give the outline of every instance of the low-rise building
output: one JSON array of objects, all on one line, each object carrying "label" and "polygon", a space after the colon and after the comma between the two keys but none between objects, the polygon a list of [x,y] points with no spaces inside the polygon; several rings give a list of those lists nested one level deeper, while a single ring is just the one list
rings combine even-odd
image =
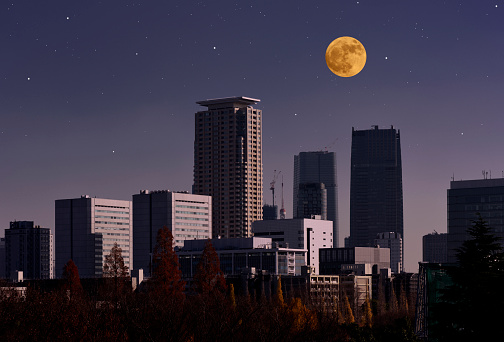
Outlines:
[{"label": "low-rise building", "polygon": [[[248,238],[231,238],[223,239],[213,238],[211,242],[219,257],[221,269],[225,275],[236,275],[252,269],[264,271],[264,272],[277,275],[301,275],[301,267],[305,265],[305,256],[307,251],[304,249],[284,248],[274,245],[271,238],[253,237]],[[184,247],[177,251],[183,277],[189,278],[193,278],[198,263],[207,241],[206,239],[200,239],[198,240],[188,240],[184,241]]]},{"label": "low-rise building", "polygon": [[359,275],[368,275],[374,273],[378,273],[380,269],[385,269],[390,268],[390,248],[372,247],[354,247],[352,248],[324,248],[320,249],[320,274],[329,275],[337,275],[350,272]]},{"label": "low-rise building", "polygon": [[299,219],[270,220],[268,221],[255,221],[252,225],[252,230],[255,237],[266,237],[271,238],[273,243],[277,243],[279,247],[287,248],[306,249],[307,251],[305,263],[312,268],[315,274],[319,274],[319,248],[333,248],[333,225],[332,221],[317,219],[309,219],[301,218]]}]

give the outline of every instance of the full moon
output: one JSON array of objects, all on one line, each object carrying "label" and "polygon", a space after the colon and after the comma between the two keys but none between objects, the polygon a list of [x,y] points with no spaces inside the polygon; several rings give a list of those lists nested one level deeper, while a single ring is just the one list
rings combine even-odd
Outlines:
[{"label": "full moon", "polygon": [[328,68],[335,74],[341,77],[352,77],[359,73],[365,66],[367,55],[364,47],[356,38],[345,36],[344,37],[340,37],[332,41],[327,48],[325,57]]}]

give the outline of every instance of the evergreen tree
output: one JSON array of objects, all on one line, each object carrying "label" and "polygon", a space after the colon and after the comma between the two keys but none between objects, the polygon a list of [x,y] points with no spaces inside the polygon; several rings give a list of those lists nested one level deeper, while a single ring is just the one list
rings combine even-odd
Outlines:
[{"label": "evergreen tree", "polygon": [[222,270],[220,268],[220,263],[217,252],[215,250],[209,238],[206,243],[196,270],[194,277],[194,287],[195,291],[202,294],[217,293],[225,293],[227,286]]},{"label": "evergreen tree", "polygon": [[433,316],[435,322],[431,333],[441,341],[449,341],[456,340],[460,341],[491,340],[493,336],[497,336],[501,330],[500,326],[504,312],[504,298],[502,287],[504,280],[504,262],[503,253],[499,238],[494,235],[486,222],[480,216],[467,231],[470,237],[457,251],[458,265],[446,270],[453,283],[442,292],[441,303],[434,307]]},{"label": "evergreen tree", "polygon": [[156,239],[156,244],[153,255],[153,279],[156,289],[166,295],[169,296],[183,297],[184,295],[185,283],[181,277],[180,265],[176,254],[173,248],[173,236],[171,230],[165,226],[159,230]]}]

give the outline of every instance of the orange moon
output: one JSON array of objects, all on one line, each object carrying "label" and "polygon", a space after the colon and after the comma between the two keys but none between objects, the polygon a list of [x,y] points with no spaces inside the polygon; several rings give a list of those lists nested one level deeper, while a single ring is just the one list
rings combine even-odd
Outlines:
[{"label": "orange moon", "polygon": [[367,57],[365,48],[358,40],[352,37],[344,36],[345,37],[340,37],[332,41],[327,48],[325,57],[328,68],[335,74],[341,77],[351,77],[356,75],[364,68]]}]

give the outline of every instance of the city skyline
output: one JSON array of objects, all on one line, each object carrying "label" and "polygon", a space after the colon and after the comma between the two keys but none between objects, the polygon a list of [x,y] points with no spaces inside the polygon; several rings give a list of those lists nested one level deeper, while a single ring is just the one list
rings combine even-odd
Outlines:
[{"label": "city skyline", "polygon": [[[200,108],[194,101],[229,96],[250,96],[262,100],[256,107],[263,111],[263,176],[265,202],[271,204],[268,187],[275,170],[282,171],[287,217],[292,217],[293,156],[304,151],[328,150],[337,154],[340,242],[349,235],[350,165],[351,128],[398,127],[402,134],[405,252],[405,271],[416,271],[421,257],[421,237],[433,231],[447,232],[447,192],[451,179],[480,179],[482,170],[492,171],[493,177],[501,177],[504,166],[498,158],[503,141],[500,126],[504,100],[500,94],[504,72],[501,63],[504,46],[498,43],[504,31],[502,5],[488,0],[471,3],[440,3],[433,0],[415,3],[395,1],[327,1],[291,4],[220,1],[216,3],[188,1],[180,4],[89,1],[85,3],[52,2],[50,6],[40,3],[4,3],[0,12],[2,51],[0,55],[0,149],[2,192],[0,199],[0,227],[7,228],[13,220],[31,220],[54,231],[54,200],[84,195],[127,200],[141,189],[192,190],[194,113]],[[341,79],[327,68],[324,56],[328,43],[340,36],[353,36],[366,47],[367,63],[358,76]]]}]

